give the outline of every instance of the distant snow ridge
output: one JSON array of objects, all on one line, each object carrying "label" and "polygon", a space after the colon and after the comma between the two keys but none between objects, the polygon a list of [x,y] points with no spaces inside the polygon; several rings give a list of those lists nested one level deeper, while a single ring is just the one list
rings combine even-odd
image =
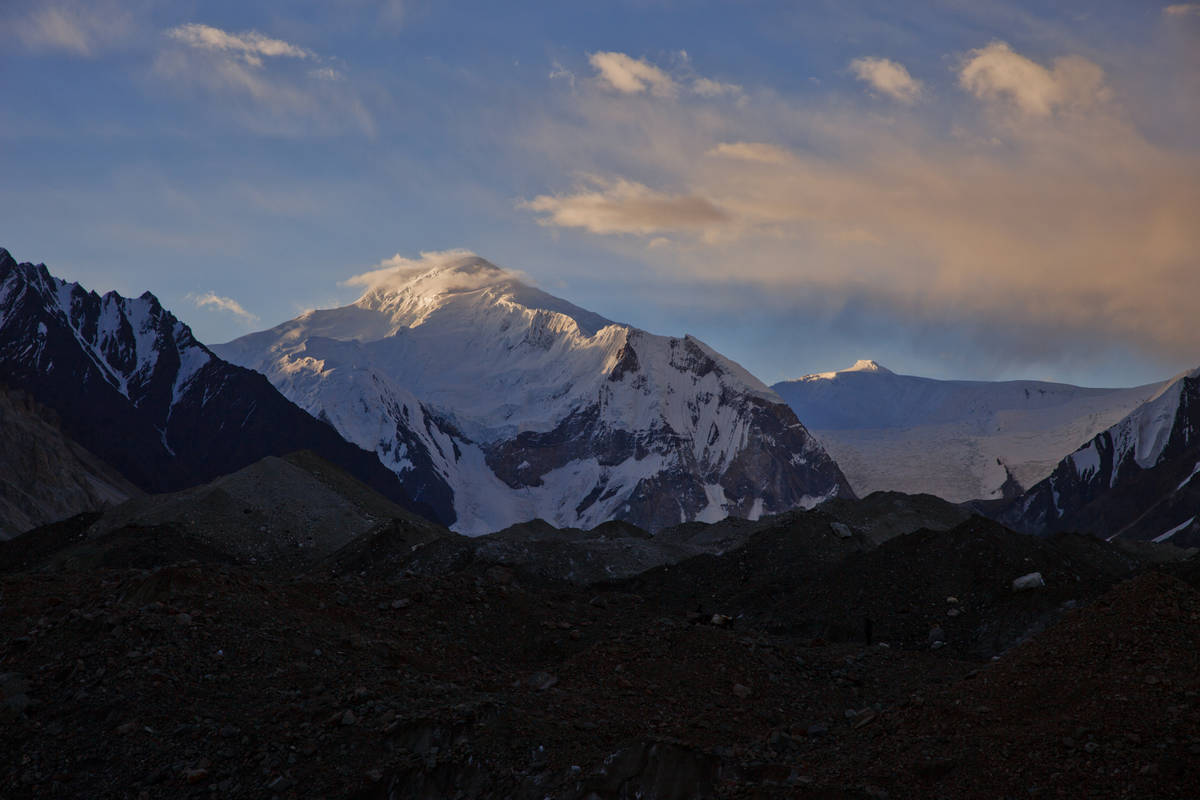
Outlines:
[{"label": "distant snow ridge", "polygon": [[276,327],[213,348],[221,357],[263,372],[291,400],[333,424],[347,439],[375,452],[418,500],[441,504],[439,511],[460,533],[482,533],[541,517],[557,526],[590,527],[609,519],[626,519],[654,530],[683,521],[759,516],[850,494],[839,468],[774,393],[746,371],[696,339],[657,336],[609,320],[527,285],[519,276],[468,253],[435,254],[364,278],[367,290],[354,305],[310,312]]},{"label": "distant snow ridge", "polygon": [[[1012,496],[1049,475],[1061,458],[1166,387],[1163,383],[1125,389],[1096,389],[1038,381],[945,381],[893,373],[873,360],[859,360],[851,369],[813,374],[772,386],[836,459],[856,492],[863,495],[880,489],[934,494],[952,502]],[[1143,448],[1154,448],[1146,437],[1140,438]]]}]

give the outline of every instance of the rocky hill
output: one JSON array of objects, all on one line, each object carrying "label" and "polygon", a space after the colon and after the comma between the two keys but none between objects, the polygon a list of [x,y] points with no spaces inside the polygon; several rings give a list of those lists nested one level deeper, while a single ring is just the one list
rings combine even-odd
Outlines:
[{"label": "rocky hill", "polygon": [[[579,585],[480,560],[418,575],[390,555],[418,556],[400,528],[370,531],[300,575],[279,561],[250,567],[190,554],[191,561],[107,568],[50,558],[37,570],[0,573],[0,794],[6,797],[180,797],[645,798],[959,798],[1037,796],[1104,798],[1187,797],[1197,782],[1200,566],[1169,545],[1128,548],[1081,536],[1044,540],[1013,533],[976,518],[949,530],[902,533],[875,547],[862,530],[876,529],[871,507],[858,510],[862,531],[820,512],[796,512],[721,554],[700,555],[620,581]],[[1040,571],[1044,585],[1017,591],[1011,582],[1027,570]],[[550,539],[537,525],[505,534],[511,539]]]},{"label": "rocky hill", "polygon": [[0,539],[10,538],[24,531],[84,512],[99,510],[141,494],[139,490],[117,472],[64,433],[55,414],[24,393],[0,387]]},{"label": "rocky hill", "polygon": [[254,564],[275,569],[294,570],[313,565],[369,532],[384,533],[398,528],[406,531],[408,547],[451,535],[445,529],[405,510],[315,454],[303,450],[282,458],[272,456],[201,486],[175,492],[139,496],[108,509],[29,532],[0,546],[0,570],[57,569],[83,570],[98,567],[200,558],[227,564]]}]

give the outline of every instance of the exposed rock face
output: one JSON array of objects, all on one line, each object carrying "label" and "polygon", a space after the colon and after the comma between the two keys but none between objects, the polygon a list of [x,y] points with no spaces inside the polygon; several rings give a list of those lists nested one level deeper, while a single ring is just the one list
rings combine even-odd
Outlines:
[{"label": "exposed rock face", "polygon": [[141,493],[115,470],[63,433],[55,415],[24,393],[0,387],[0,539],[9,538],[24,531],[81,513],[120,503]]},{"label": "exposed rock face", "polygon": [[18,264],[7,251],[0,249],[0,382],[25,391],[58,414],[65,432],[144,491],[170,491],[200,484],[266,457],[309,448],[396,501],[429,513],[427,508],[412,505],[393,475],[382,468],[374,456],[345,442],[334,430],[289,402],[263,376],[220,360],[148,292],[133,300],[112,292],[102,296],[52,276],[44,265]]},{"label": "exposed rock face", "polygon": [[476,257],[457,255],[415,271],[381,278],[351,307],[312,312],[276,327],[214,348],[222,357],[263,372],[291,400],[331,423],[352,442],[372,450],[399,475],[412,495],[452,514],[455,530],[475,535],[539,517],[559,527],[589,528],[609,519],[627,520],[652,530],[691,520],[713,521],[732,515],[753,518],[852,494],[839,469],[780,398],[742,368],[692,337],[666,338],[613,322],[521,283],[516,276]]},{"label": "exposed rock face", "polygon": [[1200,389],[1200,369],[1178,376],[1150,400],[1061,461],[1052,474],[1011,503],[992,513],[1002,522],[1022,531],[1041,533],[1078,529],[1102,536],[1167,541],[1180,546],[1200,545]]}]

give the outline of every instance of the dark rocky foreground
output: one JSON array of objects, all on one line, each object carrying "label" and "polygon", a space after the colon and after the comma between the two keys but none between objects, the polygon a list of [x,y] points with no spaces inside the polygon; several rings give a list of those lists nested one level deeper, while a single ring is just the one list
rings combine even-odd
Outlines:
[{"label": "dark rocky foreground", "polygon": [[[53,554],[80,545],[65,522],[37,549],[25,538],[0,548],[0,678],[0,797],[23,797],[969,798],[986,797],[1178,798],[1195,796],[1200,772],[1200,564],[1167,550],[1121,548],[1081,537],[1033,540],[976,518],[873,542],[860,505],[835,529],[827,512],[788,515],[755,530],[733,549],[689,558],[620,580],[583,586],[475,548],[466,556],[421,561],[403,524],[395,522],[298,574],[277,565],[249,566],[168,526],[115,531],[83,562]],[[1048,585],[1014,593],[1011,580],[1036,569]],[[675,537],[721,539],[722,532],[693,526]]]}]

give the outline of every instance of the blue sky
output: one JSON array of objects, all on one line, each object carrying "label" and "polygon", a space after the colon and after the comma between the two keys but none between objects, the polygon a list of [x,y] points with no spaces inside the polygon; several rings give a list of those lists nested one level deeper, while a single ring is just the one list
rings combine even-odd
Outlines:
[{"label": "blue sky", "polygon": [[770,382],[871,357],[898,371],[939,377],[1050,378],[1095,385],[1139,384],[1200,364],[1200,328],[1193,321],[1200,276],[1200,4],[1035,2],[692,2],[524,3],[345,0],[338,2],[9,1],[0,10],[0,27],[13,33],[1,56],[0,246],[97,290],[153,291],[206,341],[218,342],[286,320],[304,309],[351,302],[357,291],[343,282],[392,256],[463,247],[526,274],[544,288],[607,316],[661,333],[697,335]]}]

